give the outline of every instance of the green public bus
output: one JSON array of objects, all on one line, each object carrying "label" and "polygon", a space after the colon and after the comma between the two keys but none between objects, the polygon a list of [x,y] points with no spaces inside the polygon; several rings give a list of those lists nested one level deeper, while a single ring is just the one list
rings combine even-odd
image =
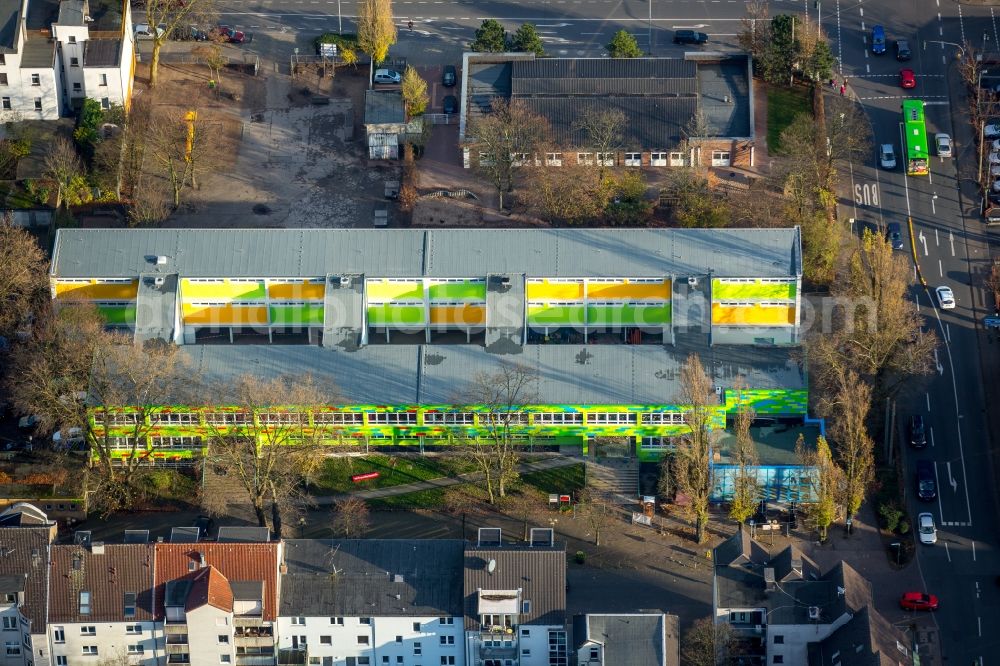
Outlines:
[{"label": "green public bus", "polygon": [[904,125],[904,135],[906,158],[907,175],[927,175],[929,171],[929,155],[924,113],[924,104],[922,100],[905,100],[902,104],[902,109]]}]

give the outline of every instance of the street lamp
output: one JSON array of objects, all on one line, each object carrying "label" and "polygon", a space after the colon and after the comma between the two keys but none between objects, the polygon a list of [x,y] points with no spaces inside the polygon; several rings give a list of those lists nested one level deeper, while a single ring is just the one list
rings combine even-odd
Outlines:
[{"label": "street lamp", "polygon": [[926,43],[937,43],[943,45],[950,45],[955,47],[959,49],[960,53],[958,57],[959,59],[965,56],[965,51],[964,47],[956,43],[942,40],[924,40],[924,47],[926,50]]}]

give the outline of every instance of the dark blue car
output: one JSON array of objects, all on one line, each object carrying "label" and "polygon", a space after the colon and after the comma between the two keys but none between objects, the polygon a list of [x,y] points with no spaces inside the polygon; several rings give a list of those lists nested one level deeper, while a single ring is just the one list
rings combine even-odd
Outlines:
[{"label": "dark blue car", "polygon": [[884,54],[886,51],[886,37],[884,28],[880,25],[875,25],[872,30],[872,50],[873,54],[880,55]]}]

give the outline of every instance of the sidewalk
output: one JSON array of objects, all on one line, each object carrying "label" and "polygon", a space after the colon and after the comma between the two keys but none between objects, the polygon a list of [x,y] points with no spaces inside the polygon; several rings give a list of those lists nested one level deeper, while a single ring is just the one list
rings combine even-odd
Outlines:
[{"label": "sidewalk", "polygon": [[[477,482],[483,480],[484,476],[481,472],[473,472],[450,477],[444,477],[384,488],[362,491],[354,493],[333,495],[313,498],[315,505],[331,505],[344,498],[351,497],[366,500],[378,499],[438,488],[444,488],[457,485]],[[570,466],[584,462],[581,458],[555,455],[545,459],[529,463],[524,463],[518,466],[518,471],[522,474]]]}]

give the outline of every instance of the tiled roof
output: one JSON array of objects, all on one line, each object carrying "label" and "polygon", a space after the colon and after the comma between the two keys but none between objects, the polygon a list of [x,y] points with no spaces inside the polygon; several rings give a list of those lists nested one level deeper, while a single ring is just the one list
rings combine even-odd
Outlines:
[{"label": "tiled roof", "polygon": [[[531,602],[530,611],[521,615],[521,623],[528,625],[565,625],[566,603],[565,591],[566,569],[565,545],[561,543],[549,548],[507,544],[487,547],[469,546],[465,551],[464,574],[465,622],[467,629],[476,630],[480,627],[477,609],[478,590],[521,590],[520,600]],[[492,573],[488,564],[491,560],[495,562]]]},{"label": "tiled roof", "polygon": [[[103,622],[119,622],[128,620],[147,621],[152,620],[152,591],[154,560],[154,547],[150,544],[106,544],[96,553],[78,545],[56,545],[51,547],[52,569],[52,582],[49,595],[49,619],[53,622],[83,622],[89,620]],[[80,615],[79,594],[82,590],[89,592],[91,611],[86,615]],[[125,593],[134,594],[135,615],[125,616]]]},{"label": "tiled roof", "polygon": [[888,622],[883,616],[873,609],[866,607],[858,612],[846,623],[840,627],[824,640],[808,644],[808,666],[836,666],[843,663],[844,655],[850,655],[851,666],[909,666],[913,661],[908,639],[902,630]]},{"label": "tiled roof", "polygon": [[30,620],[32,633],[36,634],[45,632],[47,613],[47,602],[46,593],[49,574],[48,557],[48,546],[54,536],[54,527],[13,527],[0,529],[0,576],[20,576],[25,578],[24,588],[25,598],[22,613]]},{"label": "tiled roof", "polygon": [[191,577],[191,587],[186,601],[186,610],[190,611],[208,605],[227,612],[232,612],[234,607],[234,595],[229,581],[212,565],[200,570]]},{"label": "tiled roof", "polygon": [[592,614],[575,616],[573,622],[573,634],[574,646],[577,650],[589,643],[602,645],[604,649],[604,663],[616,666],[664,666],[668,663],[666,655],[666,616],[661,613],[636,613],[634,614]]},{"label": "tiled roof", "polygon": [[[158,618],[163,617],[163,591],[167,581],[184,578],[202,568],[202,558],[206,569],[214,567],[227,581],[264,581],[263,620],[273,621],[277,615],[278,593],[278,563],[280,543],[201,543],[194,544],[176,544],[156,543],[156,573],[155,577],[157,606],[155,612]],[[229,589],[230,608],[232,593]]]}]

